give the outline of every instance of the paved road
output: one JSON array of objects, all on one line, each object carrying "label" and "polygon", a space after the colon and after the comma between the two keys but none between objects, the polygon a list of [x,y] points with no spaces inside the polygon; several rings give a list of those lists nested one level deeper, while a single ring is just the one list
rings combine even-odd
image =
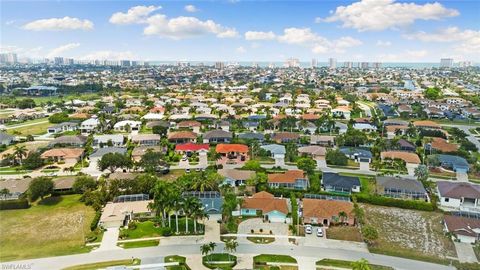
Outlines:
[{"label": "paved road", "polygon": [[50,122],[47,120],[43,121],[35,122],[33,123],[21,124],[9,126],[6,126],[6,130],[19,128],[23,127],[36,125]]},{"label": "paved road", "polygon": [[478,126],[463,125],[451,124],[440,124],[441,126],[456,127],[462,130],[466,133],[468,134],[467,139],[474,144],[475,144],[478,149],[480,149],[480,141],[468,130],[470,129],[478,127]]},{"label": "paved road", "polygon": [[[375,264],[390,266],[402,270],[422,269],[437,270],[454,270],[455,268],[447,266],[382,255],[349,250],[337,249],[333,247],[328,248],[299,246],[264,245],[248,244],[240,244],[237,249],[236,254],[251,254],[253,255],[265,253],[307,257],[318,259],[328,258],[348,260],[357,260],[364,258]],[[36,270],[47,270],[61,269],[69,266],[113,260],[128,259],[132,257],[150,261],[156,257],[163,257],[169,255],[192,255],[200,253],[200,244],[182,244],[178,245],[159,246],[143,248],[115,250],[74,255],[36,259],[5,263],[1,265],[1,269],[7,269],[8,265],[19,264],[31,266],[29,269]],[[222,252],[224,247],[224,243],[217,243],[216,252]]]}]

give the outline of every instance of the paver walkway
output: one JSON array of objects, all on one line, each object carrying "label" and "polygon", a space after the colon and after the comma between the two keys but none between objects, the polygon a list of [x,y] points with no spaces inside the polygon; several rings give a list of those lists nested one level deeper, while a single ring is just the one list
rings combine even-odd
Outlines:
[{"label": "paver walkway", "polygon": [[235,254],[237,257],[237,264],[234,268],[234,269],[239,270],[248,269],[252,269],[253,265],[253,255],[249,254]]},{"label": "paver walkway", "polygon": [[216,221],[218,220],[210,219],[204,221],[205,227],[205,233],[204,238],[205,242],[219,242],[220,240],[220,224]]},{"label": "paver walkway", "polygon": [[316,258],[306,257],[295,257],[295,258],[297,261],[298,265],[298,269],[312,270],[316,270],[316,263],[317,259]]},{"label": "paver walkway", "polygon": [[471,244],[465,243],[454,242],[458,258],[460,262],[470,262],[468,263],[474,262],[478,262],[478,261],[474,252],[473,248]]}]

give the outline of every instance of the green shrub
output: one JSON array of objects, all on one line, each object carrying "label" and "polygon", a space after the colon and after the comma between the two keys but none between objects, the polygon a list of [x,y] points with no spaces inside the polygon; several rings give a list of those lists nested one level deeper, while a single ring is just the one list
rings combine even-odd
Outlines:
[{"label": "green shrub", "polygon": [[101,212],[99,211],[98,210],[95,214],[95,215],[90,225],[91,232],[92,231],[93,231],[97,228],[98,224],[99,221],[101,216]]},{"label": "green shrub", "polygon": [[5,200],[0,201],[0,210],[19,209],[25,209],[30,207],[28,200],[24,199],[17,199],[15,200]]},{"label": "green shrub", "polygon": [[434,211],[435,208],[433,204],[428,202],[411,200],[404,200],[385,197],[380,196],[376,195],[361,194],[357,194],[353,196],[355,196],[358,202],[369,203],[375,205],[403,208],[404,209],[411,209],[425,211]]}]

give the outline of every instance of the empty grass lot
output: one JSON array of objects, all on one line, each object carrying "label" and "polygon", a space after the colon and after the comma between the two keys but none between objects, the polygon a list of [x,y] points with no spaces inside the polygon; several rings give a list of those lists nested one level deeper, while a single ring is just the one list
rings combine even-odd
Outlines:
[{"label": "empty grass lot", "polygon": [[365,211],[365,220],[367,224],[376,228],[378,232],[379,237],[375,244],[369,247],[370,252],[433,262],[440,263],[446,263],[445,258],[439,256],[456,256],[455,248],[451,239],[444,235],[442,223],[443,213],[402,209],[391,207],[374,206],[362,204],[361,206]]},{"label": "empty grass lot", "polygon": [[139,259],[135,259],[131,260],[132,259],[126,259],[128,260],[123,260],[109,261],[97,263],[87,264],[70,267],[63,269],[64,270],[91,270],[104,269],[108,267],[115,266],[128,266],[139,265],[141,261]]},{"label": "empty grass lot", "polygon": [[[256,256],[253,258],[254,264],[254,268],[257,269],[267,270],[272,269],[290,270],[294,270],[298,269],[298,266],[291,265],[291,264],[295,264],[298,262],[293,257],[286,255],[265,254],[261,254],[261,255]],[[278,263],[279,265],[272,266],[266,265],[269,263]],[[286,263],[288,265],[281,265],[282,263]]]},{"label": "empty grass lot", "polygon": [[[136,239],[154,237],[159,237],[164,235],[165,229],[166,228],[156,227],[153,221],[145,221],[143,222],[137,222],[136,225],[137,225],[135,229],[127,229],[123,230],[127,233],[126,239]],[[186,224],[184,218],[179,218],[179,234],[185,234],[185,230]],[[188,220],[189,234],[194,235],[194,230],[193,219],[189,218]],[[175,218],[172,215],[171,226],[171,230],[172,234],[175,234],[176,228]],[[203,231],[203,224],[197,223],[197,234]],[[168,221],[166,225],[168,226]]]},{"label": "empty grass lot", "polygon": [[[328,266],[336,268],[352,269],[352,261],[348,261],[331,259],[324,259],[319,261],[315,264],[317,265],[317,269],[329,269]],[[370,269],[373,270],[393,270],[393,268],[385,266],[375,265],[369,264]]]},{"label": "empty grass lot", "polygon": [[358,228],[353,226],[331,226],[326,230],[326,235],[328,239],[343,240],[348,241],[363,242],[361,234]]},{"label": "empty grass lot", "polygon": [[48,118],[40,118],[42,119],[37,119],[29,121],[22,122],[22,123],[10,126],[7,127],[7,132],[10,134],[26,136],[27,135],[38,135],[46,133],[46,132],[48,128],[54,124],[51,124],[48,120]]},{"label": "empty grass lot", "polygon": [[0,261],[7,261],[41,257],[67,255],[67,254],[87,252],[91,249],[84,246],[84,238],[90,231],[90,224],[94,216],[94,210],[79,201],[80,195],[69,195],[60,197],[50,197],[37,204],[32,206],[28,209],[0,211],[0,227],[2,231],[0,235]]},{"label": "empty grass lot", "polygon": [[143,241],[131,242],[121,243],[117,245],[121,247],[122,247],[125,249],[136,248],[145,247],[158,246],[159,244],[159,240],[147,240]]}]

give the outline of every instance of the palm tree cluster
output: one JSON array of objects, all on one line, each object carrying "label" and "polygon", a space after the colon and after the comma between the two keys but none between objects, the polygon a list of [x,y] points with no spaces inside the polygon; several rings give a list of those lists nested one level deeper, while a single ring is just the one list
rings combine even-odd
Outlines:
[{"label": "palm tree cluster", "polygon": [[4,160],[7,160],[7,163],[12,166],[18,165],[22,165],[22,163],[28,152],[25,146],[22,146],[16,145],[14,148],[12,153],[7,154],[4,156]]}]

